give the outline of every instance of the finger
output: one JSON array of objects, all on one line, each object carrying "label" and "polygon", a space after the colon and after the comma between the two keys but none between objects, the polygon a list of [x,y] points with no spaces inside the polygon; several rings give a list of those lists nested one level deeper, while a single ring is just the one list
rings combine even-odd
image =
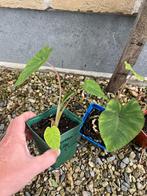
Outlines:
[{"label": "finger", "polygon": [[28,128],[25,130],[26,140],[31,140],[32,139],[32,135]]},{"label": "finger", "polygon": [[15,131],[18,132],[23,132],[24,134],[25,130],[25,122],[29,119],[35,116],[36,115],[32,112],[26,112],[22,114],[11,121],[9,126],[7,130],[7,133],[10,133]]},{"label": "finger", "polygon": [[32,164],[31,167],[32,165],[32,170],[34,170],[34,175],[36,175],[42,172],[46,169],[48,168],[55,163],[57,159],[60,154],[60,150],[49,150],[47,151],[43,154],[39,156],[33,158]]},{"label": "finger", "polygon": [[25,122],[31,118],[35,117],[36,115],[36,114],[30,111],[26,112],[25,112],[18,117],[19,119],[20,120],[24,122]]}]

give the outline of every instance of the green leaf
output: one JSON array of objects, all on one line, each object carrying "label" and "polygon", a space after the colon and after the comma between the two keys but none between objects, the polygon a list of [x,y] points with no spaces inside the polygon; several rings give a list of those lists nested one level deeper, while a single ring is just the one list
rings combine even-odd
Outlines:
[{"label": "green leaf", "polygon": [[114,100],[110,100],[104,112],[102,112],[99,118],[99,128],[101,136],[105,144],[106,148],[109,152],[112,152],[120,149],[127,144],[132,140],[135,138],[142,128],[144,124],[144,116],[139,105],[137,101],[133,99],[130,101],[125,105],[121,105],[118,101],[113,99]]},{"label": "green leaf", "polygon": [[[62,113],[67,106],[71,99],[71,97],[75,95],[75,92],[69,92],[65,94],[62,100],[61,105],[61,110],[60,108],[61,113]],[[61,114],[61,115],[62,115],[63,114]]]},{"label": "green leaf", "polygon": [[27,64],[23,70],[20,74],[15,84],[16,87],[20,85],[24,82],[25,82],[26,78],[27,80],[28,78],[32,73],[37,71],[48,59],[49,56],[52,51],[52,49],[48,47],[45,47],[43,48],[38,52],[36,54]]},{"label": "green leaf", "polygon": [[62,102],[64,104],[76,93],[72,92],[67,92],[64,96]]},{"label": "green leaf", "polygon": [[59,129],[55,126],[51,126],[53,127],[47,127],[44,133],[44,138],[46,142],[51,149],[56,149],[54,150],[60,149],[60,133]]},{"label": "green leaf", "polygon": [[125,69],[129,71],[134,75],[137,80],[143,81],[146,79],[144,77],[140,75],[132,68],[131,64],[130,64],[125,61]]},{"label": "green leaf", "polygon": [[84,84],[82,87],[86,92],[90,94],[104,99],[108,100],[107,96],[106,96],[98,83],[93,80],[86,80],[85,79]]}]

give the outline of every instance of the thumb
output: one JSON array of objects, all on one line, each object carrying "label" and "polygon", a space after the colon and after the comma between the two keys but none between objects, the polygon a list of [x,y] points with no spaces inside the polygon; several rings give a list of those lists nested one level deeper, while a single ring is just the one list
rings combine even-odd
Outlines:
[{"label": "thumb", "polygon": [[43,154],[39,156],[33,158],[33,162],[32,166],[35,174],[36,175],[42,172],[46,169],[48,168],[55,163],[57,159],[60,154],[60,150],[49,150],[47,151]]}]

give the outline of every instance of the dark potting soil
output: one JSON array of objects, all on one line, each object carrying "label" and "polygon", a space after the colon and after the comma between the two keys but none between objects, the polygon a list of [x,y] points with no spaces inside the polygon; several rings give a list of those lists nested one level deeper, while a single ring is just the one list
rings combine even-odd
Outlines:
[{"label": "dark potting soil", "polygon": [[99,111],[95,109],[94,109],[89,116],[86,121],[83,125],[82,129],[84,133],[84,135],[85,135],[93,139],[94,141],[99,142],[104,145],[104,144],[101,138],[99,131],[99,122],[98,120],[101,113],[101,111]]},{"label": "dark potting soil", "polygon": [[[45,118],[36,123],[31,126],[32,129],[43,139],[44,139],[44,132],[47,127],[51,127],[51,125],[55,118],[55,116],[50,117],[52,118],[47,117],[49,118]],[[59,125],[58,127],[61,133],[62,134],[71,129],[77,126],[79,124],[74,121],[71,121],[71,119],[69,119],[63,114],[60,120]]]},{"label": "dark potting soil", "polygon": [[147,114],[143,117],[145,117],[145,123],[143,129],[143,130],[147,135]]}]

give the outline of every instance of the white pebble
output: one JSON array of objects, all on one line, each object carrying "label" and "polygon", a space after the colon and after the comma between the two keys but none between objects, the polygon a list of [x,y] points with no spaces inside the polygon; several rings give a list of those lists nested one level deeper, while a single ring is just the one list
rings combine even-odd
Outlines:
[{"label": "white pebble", "polygon": [[122,160],[125,164],[129,164],[130,161],[128,157],[127,157]]}]

